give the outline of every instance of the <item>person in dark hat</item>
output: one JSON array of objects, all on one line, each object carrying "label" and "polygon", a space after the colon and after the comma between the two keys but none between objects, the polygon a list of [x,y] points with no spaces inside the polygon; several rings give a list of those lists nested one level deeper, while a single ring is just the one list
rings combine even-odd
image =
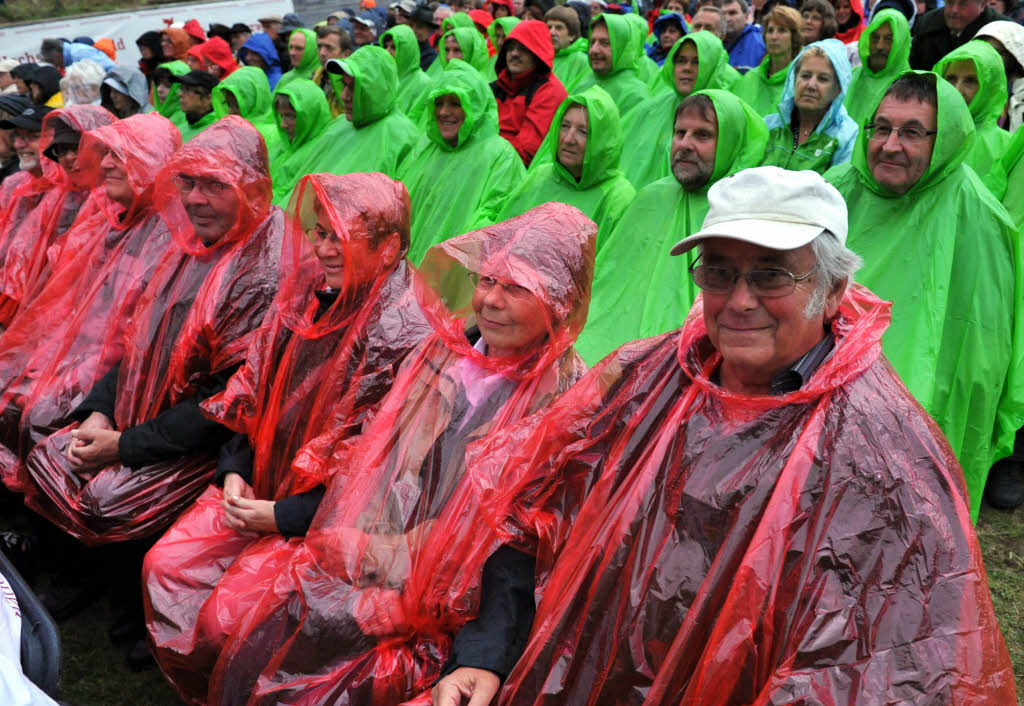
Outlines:
[{"label": "person in dark hat", "polygon": [[436,9],[436,4],[419,4],[409,15],[409,24],[416,36],[420,47],[420,68],[425,71],[434,61],[438,57],[438,52],[430,43],[428,38],[439,28],[434,18],[434,13]]},{"label": "person in dark hat", "polygon": [[61,73],[52,66],[36,65],[33,70],[27,73],[25,81],[29,89],[29,96],[33,103],[52,108],[64,107],[60,89]]},{"label": "person in dark hat", "polygon": [[30,99],[30,92],[28,86],[27,79],[36,68],[36,64],[32,63],[23,63],[14,67],[10,72],[16,86],[18,94]]},{"label": "person in dark hat", "polygon": [[171,80],[180,84],[179,97],[180,106],[187,119],[187,125],[181,129],[183,143],[187,142],[218,120],[212,105],[212,90],[218,83],[217,79],[210,74],[202,71],[192,71],[181,76],[176,76]]},{"label": "person in dark hat", "polygon": [[[18,154],[14,146],[14,130],[3,128],[3,122],[12,119],[33,106],[26,97],[18,95],[1,95],[0,100],[0,185],[9,177],[17,173],[20,169]],[[0,193],[4,193],[7,189],[3,189]]]},{"label": "person in dark hat", "polygon": [[230,29],[230,42],[233,53],[237,56],[239,51],[252,34],[251,28],[247,25],[243,23],[234,23]]},{"label": "person in dark hat", "polygon": [[159,32],[155,31],[147,31],[138,37],[136,41],[141,57],[137,65],[142,73],[148,77],[160,64],[164,63],[168,60],[164,56],[161,44],[161,36]]},{"label": "person in dark hat", "polygon": [[230,44],[232,32],[232,29],[226,25],[219,23],[210,23],[207,33],[208,38],[211,39],[215,37],[219,37]]}]

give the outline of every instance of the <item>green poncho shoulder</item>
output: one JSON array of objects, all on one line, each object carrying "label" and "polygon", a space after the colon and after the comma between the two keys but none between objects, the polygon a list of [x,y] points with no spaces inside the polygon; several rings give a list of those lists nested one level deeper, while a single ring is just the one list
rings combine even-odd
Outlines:
[{"label": "green poncho shoulder", "polygon": [[573,92],[576,86],[591,73],[587,54],[588,44],[586,38],[580,37],[567,47],[556,51],[553,66],[554,72],[568,92]]},{"label": "green poncho shoulder", "polygon": [[1002,58],[996,50],[984,40],[973,40],[950,52],[935,65],[934,72],[941,76],[951,63],[961,60],[972,61],[975,67],[979,86],[976,94],[968,107],[974,121],[977,136],[972,150],[965,159],[965,163],[981,175],[985,175],[995,161],[1003,155],[1012,137],[996,123],[1008,100],[1007,82]]},{"label": "green poncho shoulder", "polygon": [[276,204],[287,204],[294,188],[300,178],[309,172],[308,168],[314,144],[333,119],[324,92],[311,80],[297,79],[283,86],[279,84],[273,96],[285,96],[297,114],[293,139],[281,127],[280,115],[275,111],[274,116],[278,138],[274,149],[269,152],[271,173],[273,182],[274,200]]},{"label": "green poncho shoulder", "polygon": [[865,260],[855,279],[882,298],[893,302],[892,322],[883,339],[883,351],[913,395],[940,426],[964,469],[972,516],[976,520],[990,465],[1011,452],[1015,432],[1024,420],[1024,382],[1021,378],[1024,331],[1024,269],[1018,234],[1006,210],[963,162],[974,140],[974,123],[960,95],[949,83],[937,79],[938,131],[929,168],[908,193],[897,195],[875,182],[867,165],[867,142],[863,134],[857,141],[852,162],[830,170],[825,176],[843,195],[849,207],[849,247]]},{"label": "green poncho shoulder", "polygon": [[714,102],[719,129],[714,170],[707,184],[694,190],[685,190],[673,176],[656,181],[640,190],[597,256],[588,321],[577,342],[577,349],[588,363],[593,364],[627,341],[659,334],[681,326],[698,292],[687,271],[696,255],[695,250],[677,258],[669,255],[672,244],[700,229],[708,209],[707,192],[712,183],[741,170],[758,165],[762,159],[768,132],[761,118],[746,104],[727,91],[710,89],[699,92]]},{"label": "green poncho shoulder", "polygon": [[466,115],[455,146],[442,139],[433,111],[426,111],[424,117],[425,133],[399,168],[398,178],[406,184],[410,194],[412,209],[411,241],[408,258],[417,265],[429,248],[442,241],[471,229],[480,210],[502,202],[526,174],[522,162],[511,143],[499,136],[496,102],[489,86],[479,72],[461,60],[453,59],[426,94],[426,105],[432,105],[436,98],[450,94],[457,96]]},{"label": "green poncho shoulder", "polygon": [[1012,138],[1003,155],[983,179],[996,198],[1000,199],[1010,214],[1018,228],[1024,228],[1024,130],[1019,129],[1013,133]]},{"label": "green poncho shoulder", "polygon": [[[156,111],[176,125],[180,132],[187,124],[187,120],[180,107],[179,96],[180,84],[173,83],[166,98],[162,101],[154,88],[152,99],[152,103]],[[183,61],[177,60],[161,64],[157,67],[165,69],[176,76],[181,76],[190,72],[189,66]]]},{"label": "green poncho shoulder", "polygon": [[623,130],[630,140],[629,158],[623,163],[623,171],[637,190],[650,183],[671,175],[669,152],[673,130],[675,110],[684,97],[675,89],[674,74],[674,58],[687,42],[696,48],[698,56],[698,75],[692,93],[709,89],[728,89],[728,54],[717,37],[705,30],[684,36],[674,44],[660,70],[659,80],[672,89],[646,100],[624,115]]},{"label": "green poncho shoulder", "polygon": [[[871,116],[870,112],[877,103],[881,94],[897,76],[909,69],[909,60],[911,37],[908,20],[900,11],[886,8],[872,15],[871,23],[862,33],[858,41],[858,54],[862,64],[854,69],[850,86],[847,92],[844,104],[848,112],[858,125],[863,125]],[[871,36],[886,24],[893,35],[892,45],[884,68],[877,72],[871,70],[869,66]]]},{"label": "green poncho shoulder", "polygon": [[396,108],[408,116],[430,84],[430,80],[420,66],[420,51],[418,41],[412,29],[407,25],[399,24],[381,34],[380,44],[383,45],[385,38],[390,38],[394,45],[394,56],[398,77],[398,92],[396,96]]},{"label": "green poncho shoulder", "polygon": [[732,89],[735,94],[747,103],[763,117],[776,112],[783,93],[788,69],[780,70],[769,76],[768,72],[771,65],[771,57],[766,55],[760,64],[742,76]]},{"label": "green poncho shoulder", "polygon": [[302,35],[305,39],[303,55],[299,64],[281,76],[276,87],[280,87],[281,83],[287,83],[297,78],[310,79],[320,66],[317,48],[317,37],[315,31],[304,28],[297,28],[289,36],[289,42],[297,35]]},{"label": "green poncho shoulder", "polygon": [[650,92],[644,82],[637,75],[637,56],[632,41],[633,31],[628,20],[622,15],[601,14],[591,22],[591,27],[596,22],[604,22],[608,29],[612,58],[612,69],[606,74],[599,76],[591,72],[577,87],[576,91],[584,91],[594,85],[601,86],[612,98],[622,114],[651,96]]},{"label": "green poncho shoulder", "polygon": [[[575,206],[598,224],[597,247],[598,251],[635,195],[635,190],[618,168],[623,146],[623,136],[617,106],[602,88],[594,86],[566,98],[555,114],[548,133],[537,154],[544,157],[540,162],[535,160],[525,178],[509,197],[494,221],[502,221],[520,214],[540,204],[555,201]],[[563,116],[572,105],[581,105],[587,109],[588,130],[581,175],[578,182],[557,159],[558,140]]]},{"label": "green poncho shoulder", "polygon": [[269,153],[273,151],[279,141],[278,133],[272,110],[272,97],[265,74],[261,69],[246,66],[235,70],[213,89],[212,98],[213,107],[218,119],[230,113],[225,94],[229,92],[234,96],[240,115],[250,122],[264,137]]},{"label": "green poncho shoulder", "polygon": [[487,74],[489,63],[489,56],[486,41],[483,36],[475,27],[458,27],[449,31],[444,34],[438,44],[439,55],[437,61],[439,61],[442,69],[447,68],[448,62],[445,42],[449,36],[454,38],[462,53],[461,60],[480,72],[483,77]]},{"label": "green poncho shoulder", "polygon": [[411,120],[394,107],[398,80],[395,62],[391,54],[377,45],[365,45],[340,62],[343,70],[354,78],[352,121],[343,114],[334,119],[311,150],[311,159],[307,172],[342,174],[358,172],[380,172],[396,177],[398,167],[420,137],[420,132]]}]

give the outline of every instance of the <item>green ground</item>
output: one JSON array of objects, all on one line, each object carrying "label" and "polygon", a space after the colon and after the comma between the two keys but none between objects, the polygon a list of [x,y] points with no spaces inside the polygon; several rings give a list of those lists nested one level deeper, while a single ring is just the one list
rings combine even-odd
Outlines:
[{"label": "green ground", "polygon": [[[94,706],[135,705],[160,706],[180,703],[157,669],[135,674],[125,667],[123,652],[110,646],[106,636],[110,618],[105,601],[94,608],[62,625],[65,655],[61,700],[73,706]],[[1012,658],[1017,679],[1018,703],[1024,706],[1024,507],[1011,514],[983,508],[978,529],[997,615]]]}]

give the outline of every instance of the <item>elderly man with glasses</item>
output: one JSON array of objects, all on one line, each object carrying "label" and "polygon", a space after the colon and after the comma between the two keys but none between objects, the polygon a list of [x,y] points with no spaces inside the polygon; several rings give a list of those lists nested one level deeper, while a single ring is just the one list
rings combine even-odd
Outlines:
[{"label": "elderly man with glasses", "polygon": [[680,330],[625,345],[604,359],[548,410],[467,451],[468,471],[504,544],[484,564],[479,615],[457,634],[446,674],[433,690],[435,706],[486,702],[505,679],[500,703],[847,703],[866,696],[871,703],[1014,702],[1013,672],[994,614],[959,468],[945,440],[880,353],[892,306],[851,281],[861,259],[846,247],[847,208],[840,194],[816,174],[760,166],[714,183],[703,228],[671,248],[675,256],[698,249],[690,275],[703,292]]},{"label": "elderly man with glasses", "polygon": [[[866,262],[857,280],[894,304],[892,325],[884,340],[884,352],[909,389],[940,426],[962,465],[968,488],[972,518],[976,520],[991,465],[1011,453],[1015,433],[1024,419],[1024,386],[1020,377],[1024,335],[1021,249],[1012,219],[964,162],[975,139],[975,127],[967,106],[952,85],[930,72],[906,72],[894,80],[870,109],[868,123],[856,143],[851,163],[833,168],[826,175],[850,204],[850,243]],[[992,476],[987,499],[996,506],[1007,507],[1024,501],[1024,478],[1019,464],[1003,465]]]}]

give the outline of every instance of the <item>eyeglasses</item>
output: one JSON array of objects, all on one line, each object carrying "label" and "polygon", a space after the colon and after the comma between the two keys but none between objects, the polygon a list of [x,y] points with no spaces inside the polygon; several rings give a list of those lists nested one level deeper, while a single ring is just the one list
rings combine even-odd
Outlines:
[{"label": "eyeglasses", "polygon": [[319,224],[315,226],[304,230],[306,237],[313,243],[327,241],[335,245],[341,244],[341,240],[336,233],[324,229]]},{"label": "eyeglasses", "polygon": [[506,295],[513,299],[522,300],[526,299],[532,296],[532,292],[527,288],[517,284],[503,281],[490,276],[481,276],[475,273],[470,273],[469,276],[474,285],[483,292],[488,292],[497,286],[502,288]]},{"label": "eyeglasses", "polygon": [[929,137],[937,134],[937,130],[928,130],[918,127],[901,127],[897,128],[887,125],[877,125],[871,124],[864,127],[869,141],[886,142],[894,131],[897,135],[898,141],[904,144],[912,144],[919,143]]},{"label": "eyeglasses", "polygon": [[817,264],[803,276],[796,276],[789,272],[781,269],[754,269],[742,274],[732,268],[694,263],[689,269],[692,279],[701,290],[714,294],[726,294],[733,290],[740,277],[744,278],[750,291],[756,296],[770,298],[787,296],[795,290],[797,283],[806,279],[819,268]]},{"label": "eyeglasses", "polygon": [[191,193],[197,187],[202,195],[208,197],[218,197],[223,195],[231,186],[211,178],[197,178],[188,176],[181,174],[177,174],[172,180],[175,186],[183,196]]}]

